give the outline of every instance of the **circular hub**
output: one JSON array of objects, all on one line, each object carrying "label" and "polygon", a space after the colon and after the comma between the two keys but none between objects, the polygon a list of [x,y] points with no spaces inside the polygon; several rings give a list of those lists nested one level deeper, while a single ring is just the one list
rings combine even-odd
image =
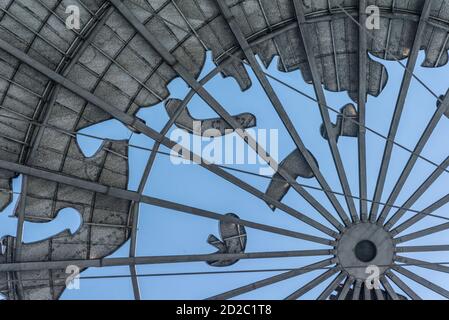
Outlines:
[{"label": "circular hub", "polygon": [[351,276],[364,281],[372,274],[366,270],[368,266],[377,266],[381,275],[388,269],[388,265],[392,264],[394,255],[394,246],[392,238],[389,233],[382,228],[375,224],[369,223],[359,223],[351,226],[344,231],[337,245],[337,258],[341,267]]},{"label": "circular hub", "polygon": [[368,240],[363,240],[358,243],[355,248],[355,254],[358,259],[363,262],[368,262],[373,261],[377,254],[377,249],[376,245],[372,242]]}]

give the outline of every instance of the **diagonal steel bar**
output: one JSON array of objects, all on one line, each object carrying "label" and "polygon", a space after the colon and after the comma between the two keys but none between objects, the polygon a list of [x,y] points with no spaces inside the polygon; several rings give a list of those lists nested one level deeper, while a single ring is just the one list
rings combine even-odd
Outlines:
[{"label": "diagonal steel bar", "polygon": [[340,272],[337,276],[326,288],[320,295],[318,298],[318,300],[327,300],[332,293],[333,292],[334,292],[346,276],[344,272]]},{"label": "diagonal steel bar", "polygon": [[370,212],[370,218],[372,222],[376,221],[379,205],[385,185],[386,178],[390,163],[393,147],[392,141],[394,141],[398,130],[400,121],[410,87],[413,74],[417,61],[419,52],[421,48],[423,35],[424,35],[431,8],[432,2],[431,0],[426,0],[423,7],[415,37],[412,49],[410,53],[398,97],[387,140],[385,147],[377,181],[373,201]]},{"label": "diagonal steel bar", "polygon": [[[123,112],[107,103],[98,97],[57,73],[51,70],[28,55],[12,46],[0,38],[0,48],[7,52],[46,76],[50,79],[61,85],[108,113],[116,119],[142,133],[152,139],[161,143],[169,149],[173,149],[177,148],[195,162],[199,164],[203,167],[261,199],[271,204],[304,222],[333,237],[337,237],[337,233],[314,220],[283,204],[272,199],[253,187],[216,166],[206,162],[200,156],[196,155],[163,136],[149,127],[139,119]],[[295,183],[295,181],[290,181],[290,183]]]},{"label": "diagonal steel bar", "polygon": [[385,225],[385,230],[390,230],[403,216],[411,207],[428,189],[445,171],[445,170],[449,165],[449,157],[447,157],[435,171],[431,174],[399,209],[393,215],[387,222]]},{"label": "diagonal steel bar", "polygon": [[188,85],[219,115],[233,128],[236,132],[273,170],[278,172],[292,187],[296,182],[287,171],[279,167],[276,161],[258,144],[254,138],[241,128],[241,126],[220,104],[194,77],[180,62],[175,56],[168,51],[165,47],[140,21],[121,0],[109,0],[128,23],[130,23],[142,37],[162,58]]},{"label": "diagonal steel bar", "polygon": [[286,300],[296,300],[308,292],[328,279],[338,272],[338,269],[334,268],[335,269],[330,269],[325,272],[308,283],[304,285],[299,289],[287,297]]},{"label": "diagonal steel bar", "polygon": [[366,131],[365,127],[366,119],[367,80],[367,58],[368,54],[367,49],[367,36],[362,26],[365,26],[367,17],[366,12],[367,0],[359,0],[359,22],[361,26],[359,27],[359,70],[358,107],[359,124],[358,147],[358,155],[359,177],[359,197],[361,198],[360,203],[360,217],[363,222],[367,222],[368,218],[367,198],[367,181],[366,146]]},{"label": "diagonal steel bar", "polygon": [[393,205],[397,199],[401,191],[412,171],[417,161],[419,156],[425,147],[435,129],[443,116],[449,108],[449,90],[444,99],[431,119],[428,124],[425,130],[421,136],[415,148],[402,172],[395,185],[382,210],[378,220],[378,224],[383,224],[385,221]]},{"label": "diagonal steel bar", "polygon": [[284,273],[265,279],[243,286],[209,298],[209,300],[226,300],[258,289],[267,286],[296,277],[303,274],[329,266],[335,263],[334,259],[328,259],[307,266],[302,268],[297,269]]},{"label": "diagonal steel bar", "polygon": [[410,279],[436,293],[444,297],[449,298],[449,291],[448,291],[441,287],[428,280],[423,278],[408,270],[398,265],[392,267],[394,270],[400,273],[406,277]]},{"label": "diagonal steel bar", "polygon": [[335,132],[332,128],[332,124],[330,118],[325,95],[321,83],[313,49],[313,44],[311,36],[313,33],[305,18],[305,14],[302,1],[297,0],[293,0],[296,16],[298,21],[299,31],[302,38],[310,71],[311,71],[313,85],[317,98],[320,111],[325,127],[331,152],[345,197],[346,202],[350,212],[353,222],[358,222],[359,220],[349,184],[339,150],[337,145]]},{"label": "diagonal steel bar", "polygon": [[[254,53],[244,35],[235,17],[223,0],[215,0],[223,16],[227,22],[242,50],[253,71],[262,87],[294,142],[298,149],[304,157],[312,170],[317,180],[324,190],[329,190],[330,186],[326,182],[315,161],[306,148],[295,127],[284,107],[256,58]],[[333,225],[342,232],[343,227],[320,203],[301,187],[294,185],[295,190],[300,194],[319,212]],[[346,214],[336,198],[335,195],[329,192],[325,192],[337,212],[344,223],[348,226],[350,222]]]},{"label": "diagonal steel bar", "polygon": [[206,261],[227,260],[256,259],[284,258],[289,257],[323,256],[328,255],[325,250],[307,250],[305,251],[264,252],[229,254],[200,254],[184,255],[162,256],[131,257],[123,258],[110,258],[96,259],[74,260],[48,261],[24,262],[8,263],[0,264],[0,272],[28,271],[39,270],[64,269],[70,265],[75,265],[80,268],[97,267],[125,266],[133,264],[136,265],[163,264],[179,263],[202,262]]},{"label": "diagonal steel bar", "polygon": [[428,207],[424,209],[421,213],[418,213],[411,218],[407,220],[394,229],[389,232],[394,236],[404,231],[423,219],[442,207],[449,203],[449,194],[448,194],[435,202]]},{"label": "diagonal steel bar", "polygon": [[386,276],[393,282],[404,292],[412,299],[415,300],[421,300],[420,296],[415,293],[410,287],[397,276],[392,272],[390,270],[386,272]]}]

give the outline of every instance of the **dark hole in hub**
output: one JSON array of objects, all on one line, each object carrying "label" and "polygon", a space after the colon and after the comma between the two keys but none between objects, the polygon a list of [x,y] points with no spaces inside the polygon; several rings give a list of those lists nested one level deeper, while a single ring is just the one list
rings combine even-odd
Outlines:
[{"label": "dark hole in hub", "polygon": [[368,240],[363,240],[358,243],[355,248],[355,254],[357,258],[358,259],[363,262],[368,262],[373,261],[377,254],[377,249],[374,243]]}]

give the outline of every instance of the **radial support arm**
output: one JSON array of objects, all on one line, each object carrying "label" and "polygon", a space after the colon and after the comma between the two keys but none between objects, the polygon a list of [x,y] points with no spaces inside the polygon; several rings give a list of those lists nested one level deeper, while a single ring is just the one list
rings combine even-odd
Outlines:
[{"label": "radial support arm", "polygon": [[359,218],[357,214],[352,194],[339,150],[337,145],[335,132],[332,129],[332,125],[327,107],[327,104],[323,88],[321,82],[315,57],[315,53],[313,50],[313,42],[311,36],[313,33],[310,27],[307,23],[303,6],[303,2],[299,0],[293,0],[296,16],[298,21],[299,31],[303,41],[308,63],[312,77],[312,81],[317,98],[320,112],[324,123],[329,145],[343,190],[345,195],[345,199],[352,218],[354,222],[358,222]]},{"label": "radial support arm", "polygon": [[367,0],[359,0],[359,21],[360,25],[359,30],[359,77],[358,100],[359,129],[358,144],[359,187],[360,203],[360,212],[361,220],[365,222],[368,220],[367,193],[367,173],[366,150],[366,128],[365,130],[366,112],[367,84],[367,58],[368,54],[367,49],[367,36],[364,27],[366,24],[366,19],[367,17],[366,12]]},{"label": "radial support arm", "polygon": [[[293,140],[298,149],[304,157],[307,163],[313,171],[314,175],[324,190],[330,190],[330,187],[325,180],[318,167],[315,160],[308,151],[298,133],[293,123],[287,113],[282,103],[257,60],[253,51],[241,30],[237,21],[226,4],[224,0],[215,0],[223,16],[227,22],[237,41],[242,49],[247,60],[267,96]],[[296,185],[292,186],[321,214],[332,224],[341,231],[342,227],[335,219],[322,205],[303,189]],[[326,191],[326,194],[342,220],[348,226],[350,222],[345,212],[332,192]]]},{"label": "radial support arm", "polygon": [[422,40],[425,33],[428,18],[430,14],[432,4],[432,0],[426,0],[424,4],[412,48],[408,60],[401,86],[395,109],[383,155],[381,166],[377,180],[373,202],[370,212],[370,219],[374,222],[377,218],[377,213],[384,188],[387,174],[389,167],[394,144],[393,143],[396,137],[407,96],[409,91],[414,70],[418,59],[419,51],[422,45]]},{"label": "radial support arm", "polygon": [[335,263],[334,259],[330,259],[315,263],[302,268],[297,269],[284,273],[262,280],[255,282],[221,294],[217,295],[208,299],[212,300],[224,300],[232,298],[246,293],[251,292],[260,288],[280,282],[285,280],[290,279],[309,272],[327,267]]}]

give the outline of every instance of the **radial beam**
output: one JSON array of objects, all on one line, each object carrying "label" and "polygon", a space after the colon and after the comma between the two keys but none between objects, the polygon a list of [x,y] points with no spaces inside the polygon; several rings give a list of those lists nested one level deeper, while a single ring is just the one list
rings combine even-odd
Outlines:
[{"label": "radial beam", "polygon": [[400,253],[422,252],[449,252],[449,245],[430,245],[426,246],[410,246],[396,247],[396,251]]},{"label": "radial beam", "polygon": [[435,129],[443,116],[449,108],[449,90],[444,99],[439,106],[434,114],[420,138],[408,161],[396,183],[382,210],[378,220],[378,224],[383,224],[385,221],[391,209],[398,197],[402,189],[410,175],[419,157],[426,145]]},{"label": "radial beam", "polygon": [[449,267],[440,264],[428,262],[411,258],[407,257],[400,256],[396,256],[396,261],[403,263],[407,265],[411,265],[422,268],[436,271],[449,274]]},{"label": "radial beam", "polygon": [[367,196],[367,175],[366,152],[366,130],[365,126],[366,120],[366,110],[367,88],[367,64],[368,60],[367,58],[368,54],[367,49],[367,34],[363,29],[366,24],[367,15],[366,12],[367,0],[360,0],[359,3],[359,53],[359,73],[358,78],[359,82],[358,93],[358,113],[359,117],[358,154],[359,180],[359,197],[361,198],[360,203],[360,216],[362,221],[365,222],[368,220]]},{"label": "radial beam", "polygon": [[61,173],[37,168],[8,161],[0,160],[0,168],[6,170],[18,173],[24,175],[30,176],[60,183],[78,188],[87,190],[107,195],[126,200],[137,201],[141,201],[141,198],[138,193],[131,191],[107,186],[102,184],[81,179],[65,175]]},{"label": "radial beam", "polygon": [[258,289],[267,286],[296,277],[303,274],[313,271],[328,267],[329,266],[335,264],[335,259],[328,259],[307,266],[284,273],[265,279],[243,286],[209,298],[209,300],[226,300]]},{"label": "radial beam", "polygon": [[[137,244],[137,235],[140,207],[140,203],[133,202],[130,211],[132,213],[133,221],[129,253],[130,257],[135,257]],[[156,141],[153,147],[148,160],[138,188],[138,193],[142,195],[155,161],[158,152],[161,145],[160,141]],[[173,115],[168,121],[160,133],[163,136],[165,136],[187,106],[188,102],[195,96],[195,90],[190,90],[187,95]],[[130,265],[131,278],[135,300],[140,300],[141,298],[139,284],[136,267],[135,265]],[[227,66],[232,59],[227,59],[222,63],[206,75],[199,83],[203,86],[222,70],[226,66]]]},{"label": "radial beam", "polygon": [[165,208],[222,221],[226,221],[274,233],[281,234],[309,241],[331,245],[333,241],[326,239],[295,232],[242,220],[240,219],[229,219],[222,215],[196,208],[147,196],[143,196],[136,192],[106,186],[101,184],[63,175],[63,174],[35,168],[11,162],[0,160],[0,168],[10,171],[72,186],[91,191],[126,200],[137,202],[141,202],[152,205]]},{"label": "radial beam", "polygon": [[375,291],[376,298],[378,301],[385,300],[384,294],[383,293],[381,289],[379,288],[374,288],[374,293]]},{"label": "radial beam", "polygon": [[400,266],[393,266],[392,268],[406,277],[410,279],[436,293],[444,297],[449,299],[449,291],[448,291],[441,287],[428,280],[423,278],[408,270]]},{"label": "radial beam", "polygon": [[[246,141],[272,168],[276,170],[279,166],[274,159],[270,157],[266,151],[258,145],[256,141],[241,128],[241,126],[223,107],[194,77],[181,63],[142,23],[129,9],[121,0],[109,0],[130,25],[134,27],[137,32],[161,57],[191,88],[195,90],[198,95],[216,112]],[[295,183],[294,179],[284,171],[280,169],[279,173],[284,176],[286,173],[285,179],[292,185]]]},{"label": "radial beam", "polygon": [[364,300],[372,300],[372,296],[371,289],[368,288],[366,284],[363,286],[364,294]]},{"label": "radial beam", "polygon": [[299,289],[287,297],[286,300],[296,300],[303,296],[305,294],[331,277],[336,273],[338,272],[338,269],[334,268],[328,270],[314,279],[308,283],[304,285]]},{"label": "radial beam", "polygon": [[327,300],[332,293],[333,292],[336,290],[339,285],[344,279],[347,276],[343,273],[345,272],[340,272],[337,276],[326,288],[320,295],[318,298],[318,300]]},{"label": "radial beam", "polygon": [[413,205],[429,188],[445,171],[448,166],[449,168],[449,157],[447,157],[441,164],[420,186],[400,208],[401,209],[397,210],[385,225],[385,230],[390,230],[403,216]]},{"label": "radial beam", "polygon": [[345,171],[342,159],[337,145],[335,132],[332,128],[332,124],[330,118],[326,100],[319,74],[315,58],[315,53],[313,50],[313,42],[311,36],[313,34],[312,30],[306,20],[302,1],[298,0],[293,0],[296,15],[298,22],[299,32],[302,38],[307,58],[308,64],[312,77],[312,81],[317,98],[320,112],[323,120],[327,135],[329,145],[343,191],[345,195],[345,199],[352,218],[354,222],[358,222],[359,220],[352,195],[349,183]]},{"label": "radial beam", "polygon": [[362,281],[362,280],[357,279],[354,285],[352,300],[358,300],[360,299],[360,295],[363,282]]},{"label": "radial beam", "polygon": [[[330,236],[335,237],[339,234],[292,208],[285,205],[267,196],[262,192],[223,170],[217,166],[209,163],[197,155],[186,149],[149,127],[143,122],[137,118],[123,112],[107,103],[103,100],[75,83],[55,72],[32,58],[23,52],[12,46],[4,40],[0,39],[0,48],[44,75],[89,102],[98,107],[119,121],[152,139],[161,143],[167,148],[180,150],[187,157],[203,167],[262,200],[272,205],[304,222]],[[84,181],[76,186],[82,188],[91,182]],[[289,183],[294,184],[297,182],[290,178]],[[198,86],[193,90],[199,91]],[[128,200],[137,201],[134,198]],[[284,179],[289,178],[284,175]],[[41,177],[43,180],[47,177]],[[199,87],[203,87],[199,83]],[[67,177],[67,181],[71,179]],[[65,184],[71,184],[70,182]]]},{"label": "radial beam", "polygon": [[290,237],[331,246],[335,246],[336,242],[332,240],[310,235],[266,225],[261,224],[241,219],[234,218],[208,211],[172,202],[150,197],[144,196],[142,202],[156,206],[198,216],[236,224],[259,230]]},{"label": "radial beam", "polygon": [[346,300],[347,297],[351,287],[354,283],[355,282],[355,278],[351,277],[347,277],[347,278],[343,287],[339,295],[338,296],[338,300]]},{"label": "radial beam", "polygon": [[400,121],[410,87],[413,74],[417,61],[420,48],[421,50],[422,40],[430,13],[432,2],[431,0],[426,0],[423,7],[421,14],[412,49],[407,62],[406,70],[404,74],[399,93],[387,140],[384,151],[381,166],[377,180],[373,201],[370,212],[370,218],[373,223],[376,219],[380,201],[382,196],[389,167],[394,144],[393,144],[399,127]]},{"label": "radial beam", "polygon": [[306,250],[304,251],[290,251],[268,252],[241,253],[235,254],[208,254],[186,255],[160,256],[133,257],[123,258],[112,258],[77,260],[46,261],[32,262],[21,262],[0,264],[0,272],[15,272],[24,271],[45,270],[64,269],[70,265],[76,265],[81,269],[91,267],[107,267],[118,266],[139,265],[162,264],[202,262],[221,260],[263,259],[296,257],[317,256],[322,256],[329,255],[328,250]]},{"label": "radial beam", "polygon": [[[15,261],[22,261],[22,248],[23,238],[24,226],[26,210],[26,206],[28,175],[23,175],[21,184],[21,193],[19,201],[18,213],[17,226],[15,245]],[[19,289],[22,293],[23,291],[22,275],[18,274],[17,279],[19,282]]]},{"label": "radial beam", "polygon": [[[131,235],[129,252],[129,256],[132,258],[136,256],[137,246],[138,226],[139,222],[140,204],[139,202],[133,202],[131,206],[130,211],[132,218],[132,228]],[[146,165],[140,182],[138,188],[137,193],[142,197],[149,176],[154,162],[157,154],[152,152],[148,160]],[[136,300],[141,300],[141,297],[139,285],[139,280],[137,276],[137,270],[135,265],[130,265],[131,280],[133,288],[133,293]],[[154,147],[159,148],[159,145]]]},{"label": "radial beam", "polygon": [[25,214],[26,205],[28,176],[23,174],[22,178],[21,187],[21,191],[22,191],[20,196],[18,212],[17,226],[16,239],[16,247],[15,256],[17,257],[16,260],[20,261],[21,259],[21,255],[23,235],[24,228]]},{"label": "radial beam", "polygon": [[328,245],[333,245],[335,241],[283,229],[239,219],[234,218],[208,211],[160,199],[141,195],[137,192],[110,187],[97,183],[91,182],[77,178],[65,176],[63,174],[35,168],[11,162],[0,160],[0,168],[3,169],[35,177],[68,185],[95,192],[130,201],[140,202],[155,206],[173,210],[220,221],[228,222],[237,224],[260,230],[282,235]]},{"label": "radial beam", "polygon": [[[317,180],[325,191],[327,196],[342,220],[347,225],[351,224],[348,217],[333,193],[328,191],[330,187],[321,173],[314,159],[305,146],[287,112],[257,60],[253,51],[245,37],[234,15],[224,1],[220,0],[215,0],[222,14],[229,26],[244,54],[255,75],[263,89],[298,149],[304,157],[312,170]],[[326,219],[339,230],[341,231],[345,228],[315,199],[306,191],[295,184],[293,187],[297,189],[296,191],[300,194]]]},{"label": "radial beam", "polygon": [[236,119],[234,119],[212,95],[208,92],[180,62],[140,21],[121,0],[109,0],[131,26],[133,26],[138,33],[162,58],[188,85],[221,117],[233,128],[236,132],[273,170],[278,172],[287,183],[295,188],[296,182],[288,172],[280,167],[276,161],[258,144],[256,140],[243,129]]},{"label": "radial beam", "polygon": [[401,224],[390,232],[392,235],[396,235],[403,232],[404,231],[423,219],[431,214],[435,211],[449,203],[449,194],[448,194],[431,205],[423,210],[422,211],[421,213],[418,213],[412,217]]},{"label": "radial beam", "polygon": [[390,270],[386,272],[386,276],[393,282],[405,293],[412,299],[415,300],[422,300],[420,296],[413,291],[410,287],[397,276],[392,272]]},{"label": "radial beam", "polygon": [[381,276],[380,281],[382,285],[385,289],[390,297],[394,300],[399,300],[399,297],[392,287],[387,278],[386,278],[385,275]]},{"label": "radial beam", "polygon": [[445,223],[439,225],[428,228],[399,237],[394,239],[394,243],[397,244],[407,242],[416,239],[428,236],[429,235],[441,232],[449,229],[449,223]]},{"label": "radial beam", "polygon": [[[139,208],[140,204],[135,201],[131,207],[132,217],[132,225],[130,245],[129,252],[129,257],[133,258],[136,256],[138,227],[139,212]],[[133,292],[135,300],[141,300],[141,297],[138,277],[137,274],[137,270],[135,265],[129,265],[130,270],[132,287],[133,287]]]}]

